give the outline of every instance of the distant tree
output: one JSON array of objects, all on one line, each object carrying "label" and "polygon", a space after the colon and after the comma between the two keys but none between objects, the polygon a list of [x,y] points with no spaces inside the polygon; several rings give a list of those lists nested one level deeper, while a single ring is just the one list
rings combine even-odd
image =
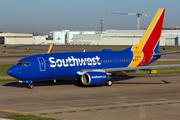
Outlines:
[{"label": "distant tree", "polygon": [[49,35],[47,39],[46,37],[46,40],[52,40],[54,39],[50,36]]},{"label": "distant tree", "polygon": [[35,32],[32,32],[33,36],[41,36],[38,32],[34,33]]}]

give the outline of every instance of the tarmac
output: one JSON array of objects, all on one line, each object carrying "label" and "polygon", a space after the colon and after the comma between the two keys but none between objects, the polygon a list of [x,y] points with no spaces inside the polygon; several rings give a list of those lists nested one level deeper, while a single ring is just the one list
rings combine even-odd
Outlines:
[{"label": "tarmac", "polygon": [[0,100],[0,117],[3,117],[12,114],[33,115],[53,118],[67,120],[110,120],[128,119],[137,120],[142,119],[151,120],[168,119],[179,120],[180,114],[180,75],[149,75],[147,76],[117,76],[112,78],[113,82],[113,86],[90,86],[86,87],[78,86],[75,80],[67,80],[59,81],[55,83],[51,81],[47,82],[38,82],[34,83],[34,89],[27,89],[25,84],[20,84],[17,82],[6,82],[0,83],[0,91],[1,95]]}]

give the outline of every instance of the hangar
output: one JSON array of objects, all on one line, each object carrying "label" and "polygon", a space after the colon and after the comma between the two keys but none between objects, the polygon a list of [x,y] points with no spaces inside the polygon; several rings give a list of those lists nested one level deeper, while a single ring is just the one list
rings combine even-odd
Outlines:
[{"label": "hangar", "polygon": [[[107,33],[105,34],[74,34],[73,37],[73,41],[69,44],[74,45],[134,45],[139,43],[144,35],[146,31],[147,30],[106,30]],[[175,45],[180,45],[180,30],[162,30],[161,36],[160,39],[160,46]]]},{"label": "hangar", "polygon": [[26,34],[12,33],[0,33],[0,44],[32,44],[33,40],[33,35],[31,34]]}]

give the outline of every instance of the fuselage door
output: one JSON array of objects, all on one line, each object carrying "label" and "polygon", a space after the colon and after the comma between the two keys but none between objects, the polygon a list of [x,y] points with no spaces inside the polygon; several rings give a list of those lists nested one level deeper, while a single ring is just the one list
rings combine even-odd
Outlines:
[{"label": "fuselage door", "polygon": [[46,71],[46,66],[45,61],[43,57],[38,57],[39,65],[39,70],[42,71]]}]

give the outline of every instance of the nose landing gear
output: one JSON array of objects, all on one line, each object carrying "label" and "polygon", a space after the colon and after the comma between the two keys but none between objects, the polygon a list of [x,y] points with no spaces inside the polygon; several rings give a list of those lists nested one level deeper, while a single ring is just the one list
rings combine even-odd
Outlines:
[{"label": "nose landing gear", "polygon": [[33,84],[28,84],[27,88],[32,89],[34,88]]},{"label": "nose landing gear", "polygon": [[34,88],[33,83],[33,81],[31,80],[19,80],[19,83],[24,83],[28,84],[27,88],[32,89]]}]

